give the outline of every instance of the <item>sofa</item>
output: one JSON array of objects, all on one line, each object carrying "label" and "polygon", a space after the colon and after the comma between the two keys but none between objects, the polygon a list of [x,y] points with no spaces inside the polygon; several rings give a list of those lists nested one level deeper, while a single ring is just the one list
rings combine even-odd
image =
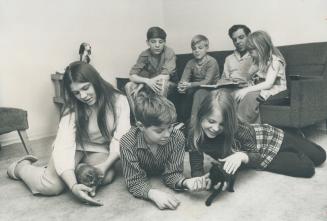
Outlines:
[{"label": "sofa", "polygon": [[[260,111],[262,122],[271,124],[278,127],[302,128],[323,121],[327,119],[327,42],[319,42],[315,43],[310,43],[282,46],[278,47],[285,58],[287,64],[286,69],[288,88],[288,97],[278,100],[276,100],[272,103],[264,103],[260,104]],[[185,54],[178,54],[176,62],[176,78],[180,79],[186,64],[192,57],[191,53]],[[225,59],[233,51],[218,51],[208,52],[217,60],[220,71],[222,73]],[[117,87],[122,90],[128,79],[124,78],[117,78]]]}]

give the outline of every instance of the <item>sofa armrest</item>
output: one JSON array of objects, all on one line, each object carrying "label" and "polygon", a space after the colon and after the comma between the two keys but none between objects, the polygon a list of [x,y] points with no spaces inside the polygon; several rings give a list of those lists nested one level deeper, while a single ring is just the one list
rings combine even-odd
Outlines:
[{"label": "sofa armrest", "polygon": [[314,76],[306,75],[292,74],[293,75],[288,75],[288,77],[290,80],[294,80],[309,79],[318,79],[322,77],[320,76]]},{"label": "sofa armrest", "polygon": [[290,81],[290,96],[291,108],[298,110],[303,109],[316,111],[316,108],[326,108],[327,112],[327,91],[325,88],[327,83],[325,79],[321,78],[302,78]]}]

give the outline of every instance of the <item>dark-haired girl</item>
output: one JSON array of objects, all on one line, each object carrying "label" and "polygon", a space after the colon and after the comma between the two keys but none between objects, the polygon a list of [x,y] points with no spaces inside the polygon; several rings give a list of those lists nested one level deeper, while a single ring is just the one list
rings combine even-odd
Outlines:
[{"label": "dark-haired girl", "polygon": [[113,179],[115,173],[113,167],[114,163],[119,159],[119,139],[130,129],[130,112],[128,102],[126,98],[110,84],[103,79],[94,67],[84,62],[74,62],[67,67],[63,78],[65,97],[65,107],[61,117],[56,138],[53,145],[53,152],[47,167],[37,167],[31,164],[38,159],[30,155],[26,156],[9,166],[7,172],[10,178],[22,180],[29,188],[33,194],[52,195],[60,194],[67,187],[79,200],[96,205],[101,205],[101,203],[90,197],[95,195],[92,189],[82,184],[78,184],[76,178],[74,171],[76,165],[81,162],[84,162],[94,166],[100,171],[103,177],[102,184],[104,185],[110,183]]}]

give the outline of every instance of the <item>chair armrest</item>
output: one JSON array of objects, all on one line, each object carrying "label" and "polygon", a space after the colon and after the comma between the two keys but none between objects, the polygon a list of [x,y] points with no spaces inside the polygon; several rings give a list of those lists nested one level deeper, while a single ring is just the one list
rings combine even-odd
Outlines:
[{"label": "chair armrest", "polygon": [[54,83],[55,91],[55,96],[53,97],[53,101],[56,103],[61,105],[64,104],[64,98],[63,89],[64,91],[63,84],[63,78],[64,74],[62,73],[56,72],[55,74],[51,74],[51,79]]}]

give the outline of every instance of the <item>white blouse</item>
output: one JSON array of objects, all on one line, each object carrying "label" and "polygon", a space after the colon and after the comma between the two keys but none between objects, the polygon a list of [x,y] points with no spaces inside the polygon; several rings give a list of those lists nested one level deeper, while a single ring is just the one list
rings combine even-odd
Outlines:
[{"label": "white blouse", "polygon": [[[130,127],[130,111],[129,104],[126,97],[120,94],[117,98],[115,106],[117,115],[116,128],[113,134],[113,138],[109,143],[102,135],[98,126],[96,113],[94,111],[89,117],[88,134],[91,141],[84,142],[84,147],[85,151],[100,152],[107,153],[111,152],[115,152],[119,153],[119,143],[122,136],[129,131]],[[76,144],[75,137],[76,128],[75,125],[75,113],[71,113],[66,115],[61,118],[56,138],[53,145],[53,151],[52,155],[56,171],[60,175],[67,170],[74,170],[75,166],[75,151],[83,150],[80,145]],[[113,118],[112,113],[109,113],[107,117],[107,124],[109,128],[113,128]]]}]

